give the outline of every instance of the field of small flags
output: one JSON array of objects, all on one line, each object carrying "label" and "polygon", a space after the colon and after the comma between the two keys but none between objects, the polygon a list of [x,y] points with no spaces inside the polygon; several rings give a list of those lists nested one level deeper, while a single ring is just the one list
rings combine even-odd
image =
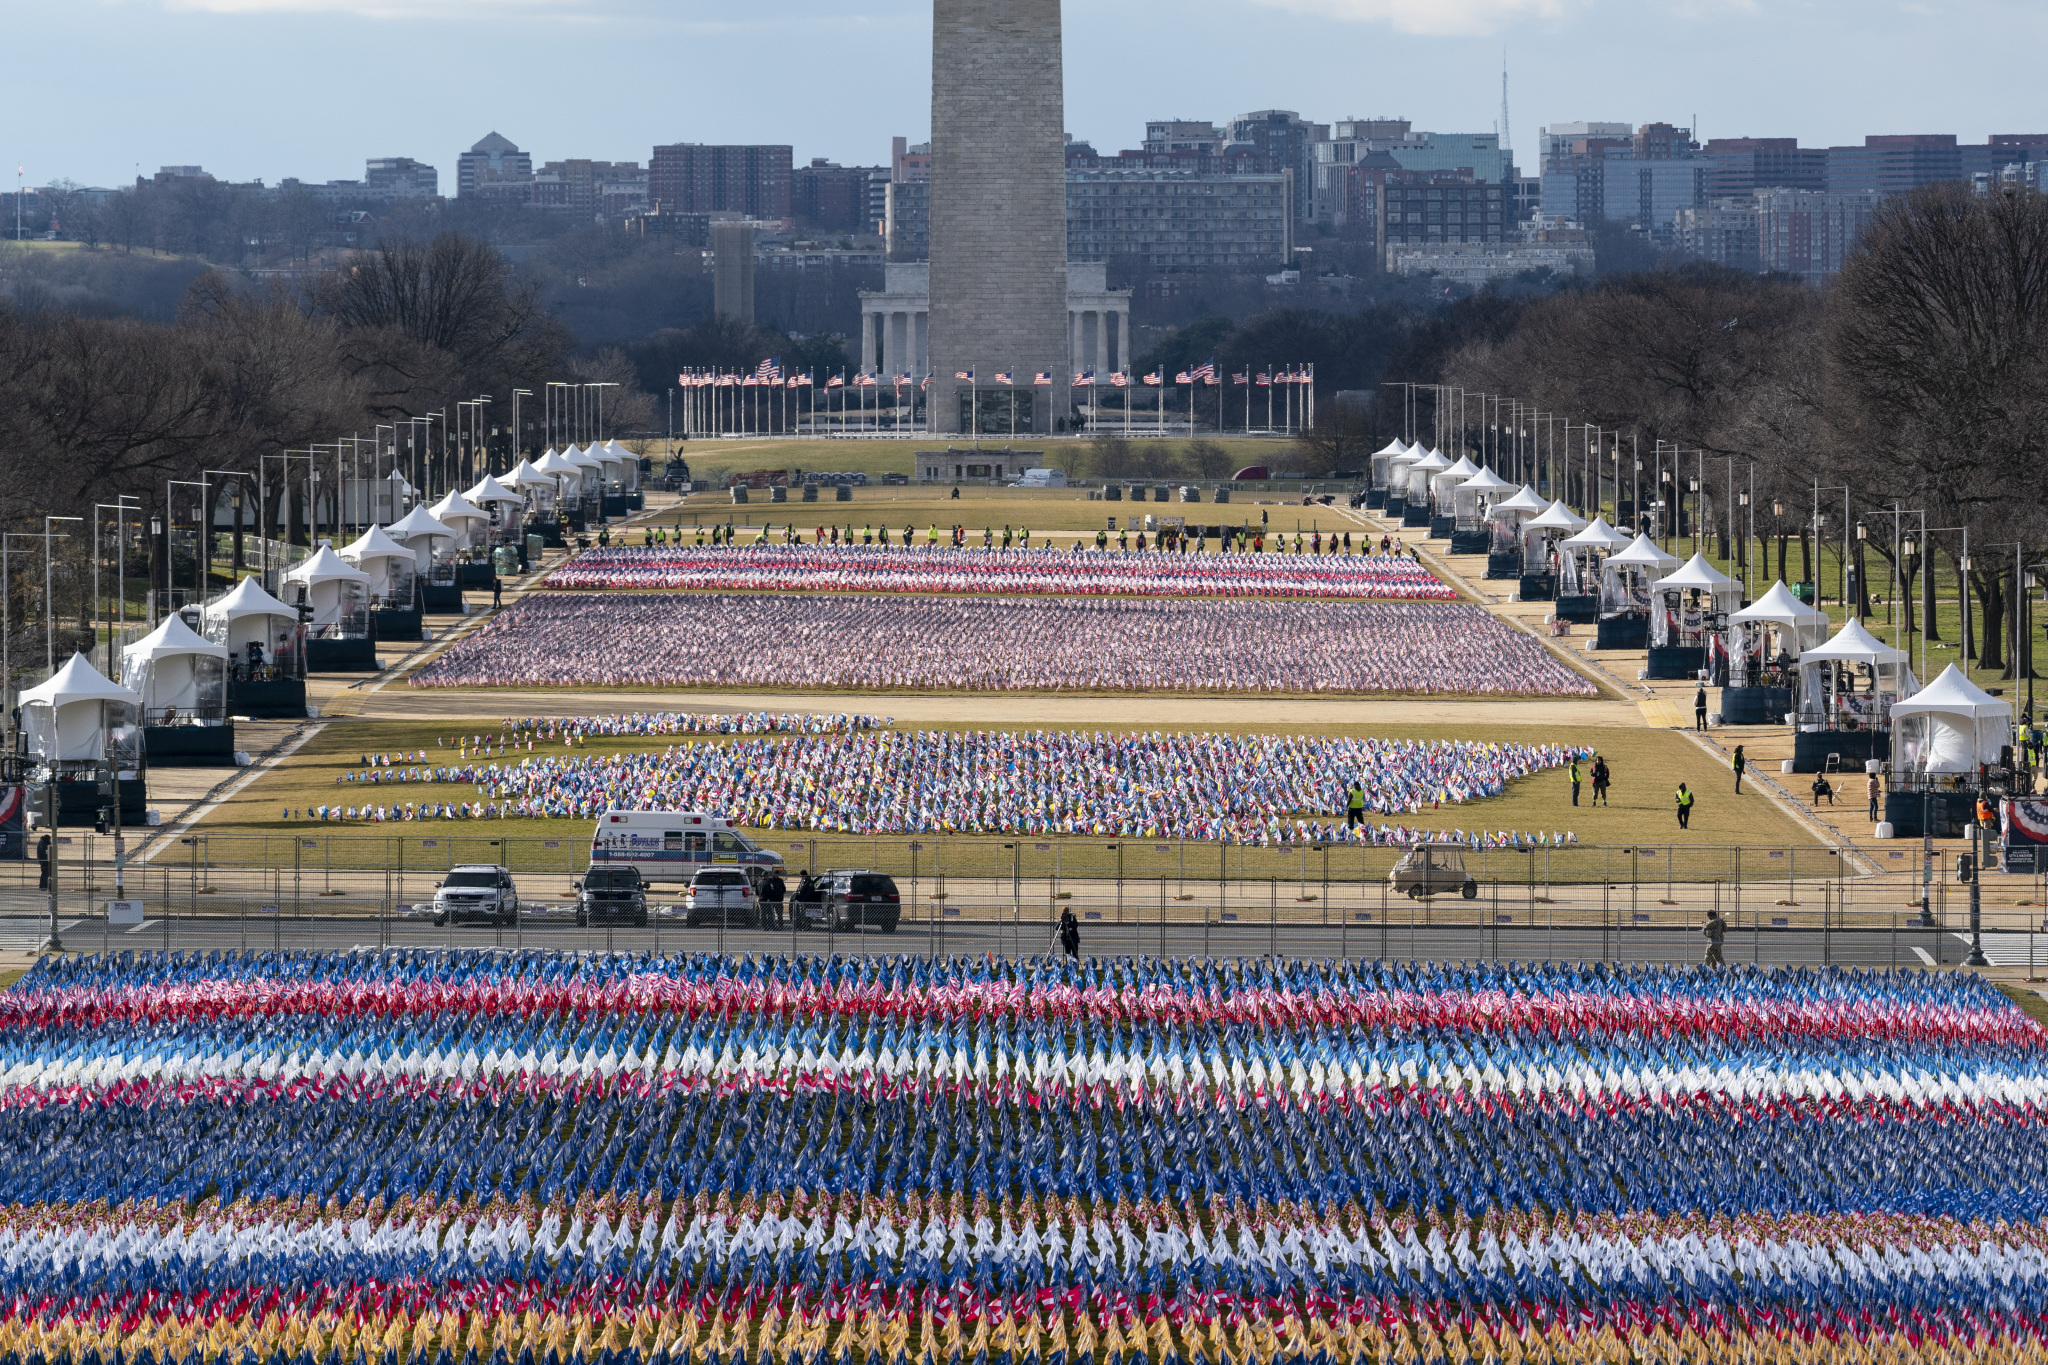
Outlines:
[{"label": "field of small flags", "polygon": [[0,999],[0,1358],[105,1365],[643,1365],[1346,1365],[1350,1362],[2039,1361],[2048,1357],[2048,1175],[2042,1030],[1981,979],[1963,974],[1538,965],[586,955],[455,952],[218,953],[46,959]]}]

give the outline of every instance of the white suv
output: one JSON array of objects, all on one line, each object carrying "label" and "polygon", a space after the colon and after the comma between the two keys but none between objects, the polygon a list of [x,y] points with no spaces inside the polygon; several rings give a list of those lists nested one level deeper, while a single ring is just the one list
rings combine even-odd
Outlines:
[{"label": "white suv", "polygon": [[730,927],[755,927],[758,923],[758,902],[747,874],[735,868],[714,868],[696,871],[686,897],[686,923],[693,927],[705,924],[723,924]]},{"label": "white suv", "polygon": [[508,868],[496,865],[461,865],[450,870],[444,881],[436,884],[434,919],[437,924],[472,922],[502,925],[516,925],[519,911],[518,895]]}]

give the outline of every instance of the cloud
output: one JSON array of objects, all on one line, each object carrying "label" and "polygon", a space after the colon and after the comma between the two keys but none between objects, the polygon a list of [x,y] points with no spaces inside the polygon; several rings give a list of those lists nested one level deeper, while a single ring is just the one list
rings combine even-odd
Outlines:
[{"label": "cloud", "polygon": [[1560,20],[1579,0],[1256,0],[1266,7],[1342,20],[1385,24],[1405,33],[1428,36],[1486,35],[1513,20],[1525,18]]},{"label": "cloud", "polygon": [[165,7],[174,11],[232,15],[283,14],[342,14],[383,19],[497,19],[542,16],[594,16],[608,7],[600,0],[165,0]]}]

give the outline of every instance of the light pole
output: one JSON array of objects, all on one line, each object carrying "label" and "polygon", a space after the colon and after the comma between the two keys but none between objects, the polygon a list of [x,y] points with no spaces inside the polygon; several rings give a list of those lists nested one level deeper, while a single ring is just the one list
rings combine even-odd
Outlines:
[{"label": "light pole", "polygon": [[113,504],[94,503],[94,620],[96,633],[103,619],[100,588],[101,551],[99,541],[101,521],[98,512],[113,509],[116,513],[115,541],[117,564],[117,629],[108,633],[106,676],[116,680],[114,636],[118,633],[118,625],[125,625],[125,511],[141,509],[127,505],[139,495],[119,494]]},{"label": "light pole", "polygon": [[521,388],[514,388],[511,393],[512,409],[512,460],[508,468],[514,467],[525,458],[520,409],[520,398],[534,396],[532,391]]},{"label": "light pole", "polygon": [[45,595],[43,604],[46,623],[46,662],[51,674],[55,674],[54,657],[54,609],[51,540],[51,526],[55,521],[82,522],[84,518],[73,516],[46,516],[44,518]]}]

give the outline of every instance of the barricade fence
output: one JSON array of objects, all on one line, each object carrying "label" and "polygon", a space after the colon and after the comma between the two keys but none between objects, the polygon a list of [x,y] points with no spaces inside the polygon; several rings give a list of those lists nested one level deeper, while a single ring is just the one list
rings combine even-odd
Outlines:
[{"label": "barricade fence", "polygon": [[[646,926],[579,923],[571,901],[525,902],[517,921],[485,925],[448,923],[434,915],[430,901],[394,902],[373,896],[317,896],[301,900],[196,892],[152,880],[146,887],[130,882],[125,901],[60,896],[61,947],[72,952],[489,948],[588,951],[759,953],[1034,957],[1058,953],[1057,920],[1062,909],[1075,910],[1085,955],[1700,962],[1706,956],[1705,909],[1692,903],[1636,911],[1585,889],[1531,909],[1493,900],[1427,904],[1384,893],[1371,906],[1315,907],[1282,904],[1277,882],[1264,906],[1173,901],[1163,880],[1119,906],[1084,903],[1053,906],[965,896],[905,903],[897,926],[831,927],[761,927],[749,917],[690,926],[676,901],[657,894]],[[1824,883],[1821,895],[1801,906],[1723,904],[1722,958],[1729,965],[1826,965],[1905,968],[1961,965],[1971,948],[1966,903],[1936,904],[1928,920],[1910,910],[1844,910]],[[1987,907],[1980,918],[1989,961],[2037,977],[2048,967],[2048,930],[2027,907]]]}]

